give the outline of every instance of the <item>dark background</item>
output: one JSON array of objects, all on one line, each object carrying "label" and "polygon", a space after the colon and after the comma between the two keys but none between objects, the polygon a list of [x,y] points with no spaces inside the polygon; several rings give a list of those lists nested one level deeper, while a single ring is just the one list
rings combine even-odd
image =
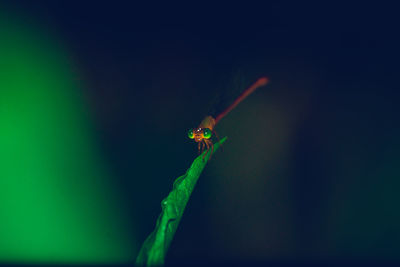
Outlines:
[{"label": "dark background", "polygon": [[301,4],[283,3],[209,5],[202,2],[188,2],[186,6],[153,3],[146,5],[135,5],[124,2],[99,3],[60,1],[15,1],[7,6],[36,21],[52,33],[68,52],[77,69],[77,77],[85,86],[83,93],[95,121],[101,151],[107,159],[125,203],[126,218],[138,227],[131,241],[140,244],[153,229],[160,210],[160,202],[168,194],[174,180],[185,172],[196,155],[197,147],[186,136],[187,129],[196,126],[207,113],[218,95],[226,91],[232,97],[261,76],[269,76],[271,83],[252,95],[218,125],[219,136],[229,136],[223,151],[219,151],[208,165],[193,193],[167,257],[167,263],[208,262],[263,262],[376,261],[398,261],[400,252],[399,175],[398,66],[398,31],[391,7],[336,5],[305,6]]}]

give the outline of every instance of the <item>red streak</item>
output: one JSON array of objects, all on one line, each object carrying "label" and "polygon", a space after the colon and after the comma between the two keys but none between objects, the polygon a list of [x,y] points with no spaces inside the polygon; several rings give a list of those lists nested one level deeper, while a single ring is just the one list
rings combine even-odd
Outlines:
[{"label": "red streak", "polygon": [[264,77],[263,77],[259,79],[242,93],[231,105],[218,115],[216,116],[215,121],[215,125],[232,110],[242,101],[249,95],[253,92],[258,88],[265,85],[269,82],[268,78]]}]

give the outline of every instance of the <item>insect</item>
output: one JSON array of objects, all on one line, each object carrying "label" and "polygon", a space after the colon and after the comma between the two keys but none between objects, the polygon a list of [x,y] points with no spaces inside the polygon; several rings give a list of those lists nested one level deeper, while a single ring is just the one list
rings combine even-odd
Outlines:
[{"label": "insect", "polygon": [[207,149],[206,153],[203,156],[203,160],[210,150],[212,155],[214,147],[211,138],[213,134],[219,139],[217,134],[214,129],[217,123],[224,117],[249,95],[253,92],[258,88],[265,85],[269,82],[268,78],[263,77],[258,79],[255,83],[241,93],[233,103],[215,117],[209,115],[205,117],[197,128],[193,128],[188,131],[188,137],[198,143],[198,150],[200,155],[204,151],[205,146]]}]

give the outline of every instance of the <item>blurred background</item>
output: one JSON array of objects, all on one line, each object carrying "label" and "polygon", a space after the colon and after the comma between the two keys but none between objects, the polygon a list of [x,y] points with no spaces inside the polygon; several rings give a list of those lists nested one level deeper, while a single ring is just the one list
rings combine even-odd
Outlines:
[{"label": "blurred background", "polygon": [[161,209],[160,202],[171,190],[173,181],[185,172],[197,154],[197,147],[186,135],[188,129],[197,126],[221,95],[231,100],[260,76],[269,76],[271,84],[258,90],[221,121],[216,129],[221,137],[229,136],[222,150],[217,152],[204,171],[193,193],[167,256],[167,265],[194,263],[283,263],[356,261],[361,262],[391,262],[400,260],[399,166],[400,132],[398,117],[398,45],[394,21],[389,11],[370,6],[306,6],[290,3],[272,3],[261,6],[207,6],[203,3],[191,6],[137,6],[126,2],[98,3],[62,1],[1,1],[0,6],[0,264],[66,264],[123,265],[133,263],[143,241],[153,229]]}]

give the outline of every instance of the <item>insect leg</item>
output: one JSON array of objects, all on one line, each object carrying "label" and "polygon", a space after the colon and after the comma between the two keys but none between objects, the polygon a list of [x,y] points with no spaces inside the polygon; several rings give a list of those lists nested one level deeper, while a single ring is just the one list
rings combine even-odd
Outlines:
[{"label": "insect leg", "polygon": [[214,146],[211,140],[210,142],[211,148],[211,152],[210,158],[211,160],[211,156],[213,155]]},{"label": "insect leg", "polygon": [[209,151],[209,145],[207,141],[209,140],[204,140],[204,142],[207,148],[206,152],[203,156],[203,160],[205,158]]},{"label": "insect leg", "polygon": [[220,139],[216,131],[214,130],[212,130],[212,131],[216,137],[219,143]]},{"label": "insect leg", "polygon": [[[216,137],[219,143],[220,139],[216,131],[214,130],[212,130]],[[223,150],[222,144],[221,146],[221,150]]]},{"label": "insect leg", "polygon": [[213,154],[214,147],[212,141],[210,140],[206,140],[206,143],[208,147],[208,152],[210,149],[210,145],[211,147],[211,148],[209,160],[210,160]]}]

